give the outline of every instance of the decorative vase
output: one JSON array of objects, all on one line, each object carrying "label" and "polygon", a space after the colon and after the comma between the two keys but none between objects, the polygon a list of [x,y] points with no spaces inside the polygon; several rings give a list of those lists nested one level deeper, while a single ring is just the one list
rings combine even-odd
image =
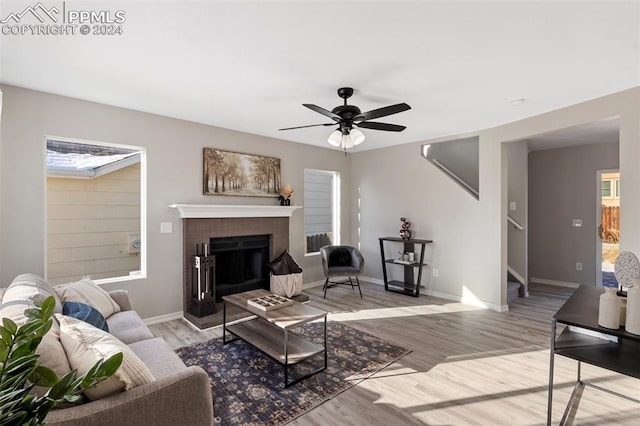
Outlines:
[{"label": "decorative vase", "polygon": [[627,332],[638,335],[640,335],[640,287],[636,286],[628,288],[627,295],[627,307],[625,328]]},{"label": "decorative vase", "polygon": [[619,297],[620,301],[620,326],[624,327],[626,323],[627,305],[627,298],[625,297]]},{"label": "decorative vase", "polygon": [[613,329],[618,329],[620,326],[620,301],[616,293],[618,289],[611,287],[605,287],[605,292],[600,296],[599,309],[598,324],[603,327]]},{"label": "decorative vase", "polygon": [[401,218],[400,219],[402,223],[401,226],[400,234],[399,232],[401,238],[406,240],[411,239],[412,235],[412,231],[410,230],[411,224],[405,217]]}]

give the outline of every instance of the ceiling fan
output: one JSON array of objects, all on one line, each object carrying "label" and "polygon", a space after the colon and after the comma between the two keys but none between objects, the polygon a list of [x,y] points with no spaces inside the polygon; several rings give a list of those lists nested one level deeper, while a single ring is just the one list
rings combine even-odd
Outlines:
[{"label": "ceiling fan", "polygon": [[337,90],[338,96],[344,100],[344,104],[336,107],[330,111],[313,104],[304,104],[302,105],[333,120],[331,123],[316,124],[278,129],[281,130],[288,130],[321,126],[338,126],[334,132],[329,136],[328,141],[331,145],[343,148],[346,155],[346,149],[359,144],[364,140],[365,136],[358,128],[365,128],[375,130],[398,132],[402,131],[407,127],[399,125],[368,121],[375,119],[391,115],[411,109],[409,105],[405,103],[396,104],[385,107],[363,112],[356,106],[347,104],[347,99],[353,95],[354,88],[344,87]]}]

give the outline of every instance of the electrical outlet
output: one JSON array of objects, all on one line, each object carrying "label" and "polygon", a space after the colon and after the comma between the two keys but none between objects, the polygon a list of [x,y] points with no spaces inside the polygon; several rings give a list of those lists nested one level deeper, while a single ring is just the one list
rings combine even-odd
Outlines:
[{"label": "electrical outlet", "polygon": [[433,268],[432,271],[432,273],[433,277],[437,277],[439,276],[439,272],[437,268]]},{"label": "electrical outlet", "polygon": [[517,202],[513,201],[509,203],[509,210],[512,211],[516,211],[516,203]]},{"label": "electrical outlet", "polygon": [[576,270],[580,271],[584,268],[582,268],[582,263],[576,263]]}]

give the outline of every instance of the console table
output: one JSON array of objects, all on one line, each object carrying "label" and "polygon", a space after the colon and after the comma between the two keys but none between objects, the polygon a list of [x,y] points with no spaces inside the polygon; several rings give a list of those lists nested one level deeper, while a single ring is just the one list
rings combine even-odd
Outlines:
[{"label": "console table", "polygon": [[[551,425],[554,372],[554,355],[561,355],[578,361],[576,383],[560,423],[565,424],[572,407],[578,402],[585,386],[589,386],[626,399],[640,403],[640,401],[630,397],[582,380],[581,375],[581,363],[583,362],[636,378],[640,378],[640,336],[626,332],[622,327],[615,330],[598,326],[599,298],[604,291],[603,287],[597,287],[581,285],[552,318],[547,419],[547,424]],[[617,343],[570,330],[569,326],[573,326],[614,337],[618,339]],[[558,337],[556,331],[558,324],[567,325]]]},{"label": "console table", "polygon": [[[421,283],[422,271],[424,265],[425,248],[426,244],[432,243],[432,240],[416,239],[404,239],[397,237],[380,237],[379,239],[385,290],[410,295],[418,298]],[[385,254],[384,241],[398,243],[399,242],[403,243],[403,252],[415,252],[416,244],[421,247],[419,259],[412,262],[401,262],[395,258],[387,258]],[[404,268],[404,281],[390,280],[389,282],[387,274],[387,264],[399,265]],[[418,276],[416,281],[414,277],[414,271],[416,267],[418,270]]]}]

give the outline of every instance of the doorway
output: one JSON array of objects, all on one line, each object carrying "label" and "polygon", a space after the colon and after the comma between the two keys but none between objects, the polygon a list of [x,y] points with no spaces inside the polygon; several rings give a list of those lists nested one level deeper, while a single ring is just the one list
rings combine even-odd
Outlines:
[{"label": "doorway", "polygon": [[599,218],[599,223],[596,238],[596,285],[600,286],[617,287],[618,283],[615,277],[614,266],[619,252],[620,230],[620,174],[618,169],[597,170],[597,192],[596,197],[601,201],[596,203],[597,207],[596,217]]}]

